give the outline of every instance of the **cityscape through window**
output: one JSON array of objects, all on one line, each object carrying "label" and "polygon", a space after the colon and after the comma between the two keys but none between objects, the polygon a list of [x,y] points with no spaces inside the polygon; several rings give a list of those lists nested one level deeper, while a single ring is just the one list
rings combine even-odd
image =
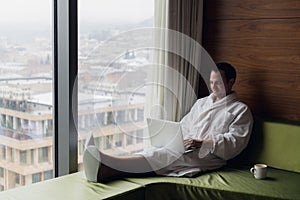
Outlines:
[{"label": "cityscape through window", "polygon": [[52,98],[53,90],[52,85],[53,81],[52,44],[52,23],[53,13],[52,6],[53,2],[48,0],[30,0],[26,1],[16,0],[2,1],[0,8],[0,119],[0,191],[31,184],[37,182],[48,179],[53,178],[53,161],[52,157],[53,147],[53,107]]},{"label": "cityscape through window", "polygon": [[89,0],[81,0],[79,4],[79,21],[78,84],[78,123],[77,127],[78,131],[79,147],[78,161],[79,163],[79,170],[82,170],[82,158],[85,141],[88,135],[92,133],[95,139],[96,146],[100,150],[112,155],[126,155],[143,150],[144,145],[144,135],[145,121],[144,116],[146,101],[146,85],[152,53],[145,44],[150,41],[153,41],[153,34],[144,34],[143,29],[153,28],[154,4],[154,0],[130,0],[126,1],[120,0],[103,0],[99,1]]},{"label": "cityscape through window", "polygon": [[[124,155],[141,151],[144,145],[145,109],[147,95],[145,85],[148,75],[147,68],[151,62],[152,52],[141,43],[154,40],[152,34],[143,34],[142,29],[153,27],[154,5],[154,0],[80,0],[78,4],[78,79],[78,122],[77,126],[78,136],[78,169],[82,171],[82,156],[87,135],[93,133],[97,147],[111,154]],[[1,4],[0,9],[0,191],[6,190],[54,178],[54,151],[53,94],[53,51],[53,0],[11,0]],[[135,48],[142,45],[144,48]]]}]

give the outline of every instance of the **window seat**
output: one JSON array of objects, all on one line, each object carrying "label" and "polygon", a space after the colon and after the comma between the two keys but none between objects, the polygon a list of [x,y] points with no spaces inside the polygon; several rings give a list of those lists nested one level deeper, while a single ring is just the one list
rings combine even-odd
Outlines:
[{"label": "window seat", "polygon": [[83,173],[81,172],[76,173],[45,181],[22,187],[0,192],[0,199],[3,200],[70,200],[89,200],[112,199],[116,200],[119,199],[144,199],[144,190],[143,186],[130,182],[123,180],[116,181],[105,184],[87,182]]},{"label": "window seat", "polygon": [[240,200],[253,199],[257,200],[276,199],[300,199],[300,192],[299,188],[300,182],[300,173],[291,172],[272,168],[268,168],[268,178],[264,180],[256,180],[250,172],[249,173],[250,166],[236,168],[227,167],[213,172],[209,172],[194,178],[182,178],[162,177],[158,177],[142,179],[134,178],[126,180],[145,186],[145,199],[160,199],[164,200],[185,199],[197,199],[214,200],[218,199],[231,200]]},{"label": "window seat", "polygon": [[[0,200],[22,200],[26,199],[35,200],[70,200],[122,199],[145,199],[149,200],[156,199],[170,200],[179,199],[206,199],[204,200],[227,199],[233,200],[248,199],[262,200],[271,199],[300,199],[300,192],[299,188],[300,182],[300,126],[296,125],[272,122],[256,119],[253,133],[247,148],[242,154],[235,159],[229,162],[227,166],[221,169],[205,173],[193,178],[156,177],[142,178],[129,178],[112,182],[105,184],[87,182],[82,172],[77,173],[34,184],[2,192],[0,192]],[[269,166],[267,179],[257,181],[249,171],[254,163],[264,163]]]},{"label": "window seat", "polygon": [[130,178],[123,180],[114,181],[106,184],[87,182],[82,172],[77,173],[34,184],[6,191],[0,193],[0,199],[11,200],[22,200],[26,199],[35,200],[83,200],[116,199],[161,199],[165,200],[184,199],[228,199],[232,200],[249,199],[261,200],[272,199],[300,199],[300,192],[299,188],[300,182],[300,173],[292,172],[271,168],[268,171],[268,178],[264,180],[256,180],[249,171],[249,167],[234,168],[226,167],[217,171],[206,173],[194,178],[153,177],[147,178]]}]

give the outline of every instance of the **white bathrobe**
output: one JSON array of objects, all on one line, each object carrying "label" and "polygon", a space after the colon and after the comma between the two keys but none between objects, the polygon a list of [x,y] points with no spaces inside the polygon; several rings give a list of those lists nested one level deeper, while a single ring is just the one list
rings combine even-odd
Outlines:
[{"label": "white bathrobe", "polygon": [[169,176],[191,176],[197,173],[218,168],[226,164],[226,160],[233,158],[237,155],[247,146],[251,133],[253,121],[252,115],[248,107],[244,104],[238,101],[235,93],[233,93],[216,102],[215,103],[213,94],[198,100],[193,106],[190,111],[181,121],[181,127],[185,139],[189,138],[209,141],[211,142],[204,142],[201,148],[190,153],[181,155],[180,153],[172,151],[168,149],[158,149],[154,151],[150,151],[143,154],[157,174]]}]

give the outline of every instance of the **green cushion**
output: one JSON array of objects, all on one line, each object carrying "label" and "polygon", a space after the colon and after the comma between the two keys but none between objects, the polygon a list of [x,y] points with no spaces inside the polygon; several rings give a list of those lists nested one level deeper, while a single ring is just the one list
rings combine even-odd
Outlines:
[{"label": "green cushion", "polygon": [[249,158],[252,163],[264,163],[270,166],[275,168],[297,172],[300,172],[300,144],[299,146],[300,138],[300,126],[275,122],[269,122],[256,119],[251,139],[247,148],[247,154]]},{"label": "green cushion", "polygon": [[68,199],[76,200],[87,199],[91,200],[98,199],[233,199],[300,199],[300,192],[299,188],[300,182],[300,171],[300,149],[299,145],[300,137],[300,126],[289,124],[271,122],[255,119],[254,130],[247,148],[237,160],[239,164],[244,163],[264,163],[273,168],[269,168],[268,173],[268,178],[265,180],[256,180],[249,171],[250,166],[244,169],[232,168],[228,167],[217,171],[207,173],[195,178],[156,177],[150,178],[136,179],[132,178],[124,180],[115,181],[107,184],[93,183],[87,182],[82,172],[77,173],[42,182],[2,192],[0,192],[0,199],[13,200],[29,199],[33,200],[40,199],[44,200],[61,199],[65,200]]},{"label": "green cushion", "polygon": [[87,182],[82,172],[77,173],[61,177],[38,183],[6,191],[0,192],[0,199],[7,200],[22,200],[26,199],[33,200],[89,200],[112,199],[144,199],[144,188],[137,184],[130,182],[122,180],[111,182],[107,184],[104,184]]},{"label": "green cushion", "polygon": [[300,193],[299,187],[300,183],[300,174],[298,173],[285,171],[272,168],[268,169],[268,178],[264,180],[256,180],[249,171],[249,167],[239,169],[228,167],[217,171],[206,173],[195,178],[184,178],[162,177],[157,177],[141,179],[131,178],[127,180],[137,184],[144,185],[146,198],[144,199],[162,199],[166,200],[183,199],[207,199],[205,200],[214,199],[229,199],[233,200],[248,199],[262,200],[269,199],[300,199]]}]

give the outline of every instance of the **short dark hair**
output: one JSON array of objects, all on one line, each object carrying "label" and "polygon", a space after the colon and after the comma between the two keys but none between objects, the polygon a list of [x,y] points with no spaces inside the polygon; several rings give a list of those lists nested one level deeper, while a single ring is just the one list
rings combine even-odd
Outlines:
[{"label": "short dark hair", "polygon": [[216,66],[219,71],[222,70],[224,72],[227,82],[231,79],[234,79],[235,82],[236,78],[236,71],[234,67],[230,64],[226,62],[219,62],[221,63],[217,63]]}]

